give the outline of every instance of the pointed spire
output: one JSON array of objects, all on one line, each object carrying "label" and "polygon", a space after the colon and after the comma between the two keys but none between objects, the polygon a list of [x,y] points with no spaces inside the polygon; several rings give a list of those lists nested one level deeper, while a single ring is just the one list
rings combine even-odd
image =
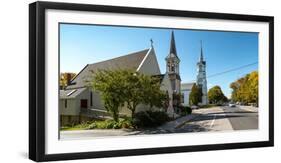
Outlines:
[{"label": "pointed spire", "polygon": [[176,57],[177,55],[175,43],[174,33],[172,30],[171,34],[171,38],[170,47],[170,54],[173,53]]},{"label": "pointed spire", "polygon": [[200,55],[199,62],[203,62],[204,61],[203,54],[202,40],[200,40],[201,50]]}]

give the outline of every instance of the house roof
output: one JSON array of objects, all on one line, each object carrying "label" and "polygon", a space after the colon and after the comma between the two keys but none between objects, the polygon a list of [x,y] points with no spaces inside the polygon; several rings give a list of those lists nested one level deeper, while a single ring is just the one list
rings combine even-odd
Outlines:
[{"label": "house roof", "polygon": [[181,90],[191,90],[192,88],[192,86],[196,83],[182,83],[181,86]]},{"label": "house roof", "polygon": [[149,51],[151,49],[147,49],[140,51],[129,54],[108,60],[96,63],[86,65],[74,78],[71,82],[71,86],[70,84],[66,89],[80,88],[86,86],[86,81],[91,79],[92,73],[92,72],[96,72],[98,70],[107,70],[122,69],[126,69],[137,70],[137,69],[142,62],[146,55]]},{"label": "house roof", "polygon": [[69,99],[74,98],[76,97],[80,94],[85,90],[87,89],[85,88],[80,88],[76,89],[72,89],[64,90],[60,90],[60,99]]}]

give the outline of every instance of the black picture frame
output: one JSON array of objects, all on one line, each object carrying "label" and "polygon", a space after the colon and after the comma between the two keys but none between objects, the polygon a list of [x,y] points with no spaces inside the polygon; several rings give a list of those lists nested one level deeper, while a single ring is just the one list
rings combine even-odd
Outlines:
[{"label": "black picture frame", "polygon": [[[274,140],[274,68],[274,18],[270,16],[244,15],[203,12],[185,11],[160,9],[128,7],[95,5],[51,2],[35,2],[29,5],[29,159],[36,161],[51,161],[60,160],[83,159],[90,158],[113,157],[121,156],[144,155],[151,154],[172,153],[198,151],[230,149],[244,148],[265,147],[274,146]],[[172,147],[164,147],[144,149],[123,150],[91,152],[58,154],[46,154],[45,151],[45,39],[46,35],[45,30],[45,11],[48,9],[53,9],[75,11],[89,11],[130,14],[153,15],[201,18],[214,19],[265,22],[269,22],[269,104],[269,141],[223,144],[203,145]]]}]

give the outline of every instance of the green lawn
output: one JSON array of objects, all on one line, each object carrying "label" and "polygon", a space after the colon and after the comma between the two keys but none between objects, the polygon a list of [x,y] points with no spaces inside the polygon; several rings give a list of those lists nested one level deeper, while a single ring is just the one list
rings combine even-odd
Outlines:
[{"label": "green lawn", "polygon": [[74,127],[62,127],[61,126],[60,131],[70,131],[81,130],[85,130],[88,128]]},{"label": "green lawn", "polygon": [[88,127],[91,122],[87,122],[83,123],[70,126],[63,126],[59,129],[62,131],[67,131],[80,130],[84,130],[88,129]]}]

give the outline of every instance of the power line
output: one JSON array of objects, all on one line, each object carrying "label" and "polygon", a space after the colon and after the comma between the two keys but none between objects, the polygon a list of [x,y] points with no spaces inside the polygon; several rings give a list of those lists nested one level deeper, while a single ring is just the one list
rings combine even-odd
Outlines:
[{"label": "power line", "polygon": [[221,72],[217,73],[207,76],[207,78],[209,78],[213,77],[227,73],[234,71],[235,71],[251,66],[257,64],[258,62],[257,61],[249,64],[248,64],[238,67],[231,69]]},{"label": "power line", "polygon": [[[253,65],[258,64],[258,61],[251,63],[238,67],[234,68],[221,72],[210,75],[205,78],[211,78],[217,76],[222,75],[226,73],[229,73],[230,72],[239,70]],[[192,82],[197,81],[195,80],[191,80],[193,81],[189,81]]]}]

